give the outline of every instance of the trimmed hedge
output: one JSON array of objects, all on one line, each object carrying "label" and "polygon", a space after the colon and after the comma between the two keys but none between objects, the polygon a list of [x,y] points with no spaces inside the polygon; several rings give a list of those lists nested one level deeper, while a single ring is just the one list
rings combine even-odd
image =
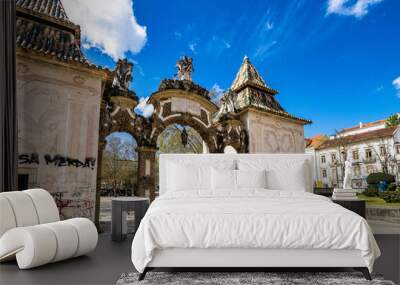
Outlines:
[{"label": "trimmed hedge", "polygon": [[377,184],[381,181],[384,181],[388,183],[389,184],[395,182],[395,176],[393,175],[381,172],[377,172],[379,173],[371,173],[367,178],[367,183],[370,184]]},{"label": "trimmed hedge", "polygon": [[366,187],[368,188],[362,193],[365,195],[369,197],[375,197],[379,196],[379,191],[377,185],[378,184],[370,184]]},{"label": "trimmed hedge", "polygon": [[380,197],[388,203],[400,203],[400,191],[386,191],[382,193],[381,192]]},{"label": "trimmed hedge", "polygon": [[386,190],[387,191],[396,191],[397,187],[396,183],[392,182],[394,183],[390,183]]}]

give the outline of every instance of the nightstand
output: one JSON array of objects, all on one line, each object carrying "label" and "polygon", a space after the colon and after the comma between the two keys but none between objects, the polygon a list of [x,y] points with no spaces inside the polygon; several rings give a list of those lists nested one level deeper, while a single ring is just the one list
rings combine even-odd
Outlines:
[{"label": "nightstand", "polygon": [[366,201],[364,200],[334,200],[332,199],[333,202],[338,204],[345,208],[354,212],[365,218],[366,214]]},{"label": "nightstand", "polygon": [[116,197],[112,199],[112,224],[111,228],[112,234],[111,236],[113,241],[122,241],[126,239],[128,233],[127,218],[127,212],[133,210],[135,214],[135,231],[138,229],[139,225],[147,210],[149,206],[149,199],[142,197]]}]

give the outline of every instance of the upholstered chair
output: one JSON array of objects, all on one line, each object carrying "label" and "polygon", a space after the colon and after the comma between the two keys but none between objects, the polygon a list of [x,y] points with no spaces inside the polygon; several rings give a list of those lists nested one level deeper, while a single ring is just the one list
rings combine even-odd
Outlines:
[{"label": "upholstered chair", "polygon": [[92,221],[86,218],[76,218],[60,221],[58,210],[54,200],[47,190],[39,189],[29,189],[31,190],[7,192],[0,193],[0,262],[16,259],[20,269],[27,269],[62,260],[83,255],[92,251],[97,247],[98,236],[96,228]]}]

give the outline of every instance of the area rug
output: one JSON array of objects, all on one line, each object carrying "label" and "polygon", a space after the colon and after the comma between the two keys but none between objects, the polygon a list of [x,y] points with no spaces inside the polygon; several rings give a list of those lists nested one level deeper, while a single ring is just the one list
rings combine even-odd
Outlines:
[{"label": "area rug", "polygon": [[260,284],[273,285],[295,285],[299,284],[350,285],[366,284],[371,285],[396,285],[392,281],[384,280],[382,276],[377,275],[373,275],[373,281],[366,280],[361,273],[355,272],[320,272],[318,273],[306,272],[232,272],[148,272],[144,280],[138,282],[138,273],[132,273],[122,274],[115,285],[139,285],[153,284],[162,285],[166,284],[175,285],[195,284],[232,285]]}]

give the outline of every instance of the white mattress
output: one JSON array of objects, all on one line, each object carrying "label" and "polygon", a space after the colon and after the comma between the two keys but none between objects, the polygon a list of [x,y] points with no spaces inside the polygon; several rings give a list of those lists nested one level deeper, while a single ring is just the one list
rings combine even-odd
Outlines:
[{"label": "white mattress", "polygon": [[285,191],[258,189],[249,189],[237,191],[221,191],[217,193],[197,191],[172,192],[165,194],[154,201],[142,221],[134,238],[132,246],[132,261],[138,272],[143,272],[144,268],[152,261],[156,250],[161,250],[174,248],[186,249],[295,249],[358,250],[367,267],[371,272],[374,260],[381,254],[366,220],[354,213],[343,208],[324,197],[299,191]]}]

